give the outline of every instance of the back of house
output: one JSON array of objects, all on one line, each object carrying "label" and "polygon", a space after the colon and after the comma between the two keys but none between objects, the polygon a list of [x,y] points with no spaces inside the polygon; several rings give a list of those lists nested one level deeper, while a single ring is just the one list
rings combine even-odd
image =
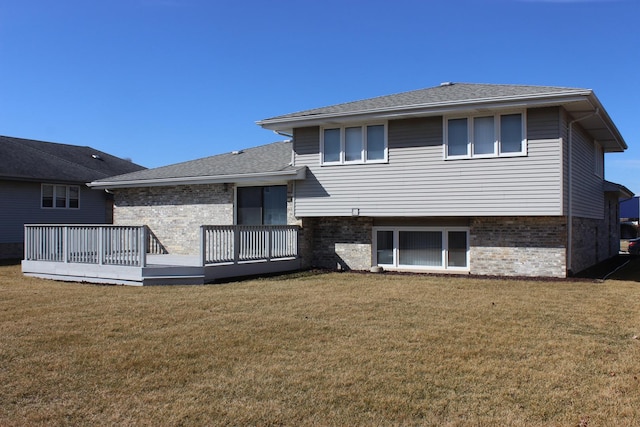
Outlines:
[{"label": "back of house", "polygon": [[618,199],[630,195],[625,187],[604,181],[604,153],[622,152],[628,147],[592,90],[559,87],[446,83],[432,88],[335,105],[266,119],[258,122],[264,128],[293,135],[294,167],[307,166],[307,179],[294,183],[295,217],[300,219],[312,251],[313,264],[324,267],[364,270],[377,265],[389,270],[430,271],[493,275],[565,277],[619,253]]}]

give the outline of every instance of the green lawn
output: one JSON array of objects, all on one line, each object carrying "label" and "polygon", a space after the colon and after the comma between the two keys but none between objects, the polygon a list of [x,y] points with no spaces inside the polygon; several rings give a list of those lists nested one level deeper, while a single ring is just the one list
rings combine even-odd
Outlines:
[{"label": "green lawn", "polygon": [[306,273],[220,285],[135,288],[62,283],[22,277],[18,266],[0,266],[0,425],[288,425],[384,425],[442,425],[583,426],[640,425],[640,263],[636,260],[606,282],[505,280],[410,275],[338,273],[324,274]]}]

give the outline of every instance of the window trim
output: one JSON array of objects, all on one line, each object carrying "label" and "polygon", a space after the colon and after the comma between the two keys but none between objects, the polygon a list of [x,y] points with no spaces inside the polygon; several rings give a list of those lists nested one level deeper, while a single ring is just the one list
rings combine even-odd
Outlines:
[{"label": "window trim", "polygon": [[[347,165],[360,164],[373,164],[388,163],[388,121],[383,121],[379,122],[363,123],[350,124],[335,126],[326,126],[320,127],[320,157],[319,161],[321,166]],[[373,126],[383,126],[384,134],[384,155],[382,159],[367,159],[368,147],[368,138],[367,128]],[[360,128],[362,136],[362,146],[360,159],[350,161],[346,160],[346,129],[350,128]],[[340,134],[340,152],[338,161],[325,161],[325,130],[338,129]]]},{"label": "window trim", "polygon": [[[81,189],[79,185],[58,184],[54,183],[41,183],[41,195],[40,199],[41,203],[40,209],[71,209],[75,210],[80,209]],[[57,190],[60,186],[65,188],[65,206],[56,206],[57,194]],[[44,191],[45,187],[51,187],[52,193],[52,206],[44,206]],[[71,195],[71,188],[77,189],[77,207],[72,207],[70,193]]]},{"label": "window trim", "polygon": [[[528,155],[527,122],[526,110],[508,110],[491,113],[481,113],[462,115],[452,115],[443,117],[444,159],[447,160],[487,158],[510,157],[522,157]],[[522,119],[521,134],[521,151],[515,152],[507,152],[503,153],[501,149],[501,120],[502,116],[514,115],[519,113]],[[474,154],[474,119],[493,116],[494,122],[494,152],[486,154]],[[449,130],[449,121],[457,119],[467,119],[467,152],[463,155],[450,155],[448,138]]]},{"label": "window trim", "polygon": [[[372,227],[372,265],[379,266],[389,270],[402,271],[418,270],[416,271],[439,271],[466,272],[470,272],[470,228],[458,226],[446,227],[419,226],[415,227],[409,226],[398,226],[394,227],[380,226]],[[408,231],[421,232],[425,231],[430,232],[439,231],[442,235],[442,266],[427,266],[399,264],[399,232]],[[458,232],[465,232],[467,245],[466,250],[466,267],[449,266],[449,231]],[[393,264],[382,264],[378,263],[377,249],[378,247],[378,231],[393,231]]]}]

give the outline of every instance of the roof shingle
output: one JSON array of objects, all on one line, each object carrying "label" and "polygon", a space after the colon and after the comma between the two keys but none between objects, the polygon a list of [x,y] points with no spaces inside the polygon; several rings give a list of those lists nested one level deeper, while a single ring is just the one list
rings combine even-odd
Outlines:
[{"label": "roof shingle", "polygon": [[79,146],[26,139],[4,136],[0,136],[0,177],[4,179],[73,182],[84,183],[114,175],[137,171],[145,168],[128,160],[120,158],[87,146]]},{"label": "roof shingle", "polygon": [[291,141],[273,143],[251,148],[170,165],[131,173],[96,181],[98,183],[107,181],[111,183],[134,181],[143,181],[164,180],[174,178],[190,178],[253,174],[295,170],[291,165],[292,147]]}]

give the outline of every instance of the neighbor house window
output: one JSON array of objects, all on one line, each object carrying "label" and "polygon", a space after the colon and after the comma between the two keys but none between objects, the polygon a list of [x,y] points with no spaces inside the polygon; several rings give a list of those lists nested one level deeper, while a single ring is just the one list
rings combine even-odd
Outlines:
[{"label": "neighbor house window", "polygon": [[468,229],[459,227],[445,228],[423,227],[412,228],[406,227],[384,228],[374,228],[375,264],[390,268],[426,269],[447,270],[463,270],[468,271],[469,266]]},{"label": "neighbor house window", "polygon": [[353,126],[329,128],[322,129],[321,134],[321,160],[322,164],[374,163],[387,161],[387,147],[386,124],[373,124],[371,125]]},{"label": "neighbor house window", "polygon": [[488,157],[522,155],[526,153],[525,122],[523,113],[510,113],[508,114],[482,115],[474,116],[449,118],[445,120],[445,152],[447,158],[465,158]]},{"label": "neighbor house window", "polygon": [[42,184],[41,191],[41,207],[46,208],[73,209],[78,209],[79,207],[80,186],[46,184]]},{"label": "neighbor house window", "polygon": [[277,186],[243,187],[237,187],[237,224],[242,225],[287,225],[287,185],[279,185]]}]

